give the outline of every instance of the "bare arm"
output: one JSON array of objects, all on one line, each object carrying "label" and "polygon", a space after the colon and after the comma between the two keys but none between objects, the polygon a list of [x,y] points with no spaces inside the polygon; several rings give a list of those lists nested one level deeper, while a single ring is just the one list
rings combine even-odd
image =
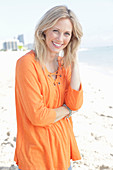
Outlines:
[{"label": "bare arm", "polygon": [[69,114],[69,111],[66,106],[62,106],[53,110],[57,111],[56,112],[56,117],[55,122],[56,122],[65,117]]},{"label": "bare arm", "polygon": [[72,67],[71,78],[71,83],[70,81],[71,88],[77,91],[79,91],[80,85],[80,77],[79,68],[78,59],[76,58],[74,62],[72,64],[71,69]]}]

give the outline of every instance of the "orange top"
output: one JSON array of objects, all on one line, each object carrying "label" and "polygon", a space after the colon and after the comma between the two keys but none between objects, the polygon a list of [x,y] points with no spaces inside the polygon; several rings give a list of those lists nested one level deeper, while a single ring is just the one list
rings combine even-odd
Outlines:
[{"label": "orange top", "polygon": [[14,159],[21,170],[67,170],[70,165],[70,159],[77,160],[81,158],[74,135],[73,131],[72,118],[64,118],[54,123],[56,117],[56,113],[53,108],[57,108],[61,106],[65,103],[69,108],[73,110],[77,110],[81,107],[83,100],[83,94],[82,87],[80,87],[80,91],[73,90],[70,85],[71,72],[69,67],[66,71],[59,63],[56,82],[52,77],[50,73],[45,69],[43,70],[38,61],[35,60],[35,52],[31,51],[19,59],[18,60],[16,66],[15,94],[16,105],[17,123],[17,137],[16,144],[15,155]]}]

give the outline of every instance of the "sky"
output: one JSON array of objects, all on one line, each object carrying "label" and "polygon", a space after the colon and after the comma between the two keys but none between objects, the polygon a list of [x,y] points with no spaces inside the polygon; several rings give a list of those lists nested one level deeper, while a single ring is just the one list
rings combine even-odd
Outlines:
[{"label": "sky", "polygon": [[85,47],[94,46],[104,46],[113,45],[113,0],[0,0],[0,41],[4,41],[8,39],[12,39],[15,37],[16,39],[18,35],[23,34],[24,34],[24,36],[25,44],[29,43],[33,43],[34,39],[34,37],[35,27],[39,20],[46,11],[53,7],[57,5],[65,5],[73,11],[77,17],[81,24],[83,29],[83,34],[84,34],[82,39],[81,46]]}]

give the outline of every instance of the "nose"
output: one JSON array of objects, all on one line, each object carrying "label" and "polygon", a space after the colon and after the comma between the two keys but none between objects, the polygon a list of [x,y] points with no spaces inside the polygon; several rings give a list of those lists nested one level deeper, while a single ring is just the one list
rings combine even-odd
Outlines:
[{"label": "nose", "polygon": [[57,38],[58,41],[61,42],[63,41],[63,34],[60,33]]}]

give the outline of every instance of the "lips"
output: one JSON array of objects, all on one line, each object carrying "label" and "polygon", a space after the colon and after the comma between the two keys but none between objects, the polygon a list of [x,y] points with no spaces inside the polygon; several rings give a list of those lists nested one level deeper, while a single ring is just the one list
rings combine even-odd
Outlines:
[{"label": "lips", "polygon": [[55,47],[59,48],[63,45],[61,44],[57,44],[59,43],[52,42]]}]

